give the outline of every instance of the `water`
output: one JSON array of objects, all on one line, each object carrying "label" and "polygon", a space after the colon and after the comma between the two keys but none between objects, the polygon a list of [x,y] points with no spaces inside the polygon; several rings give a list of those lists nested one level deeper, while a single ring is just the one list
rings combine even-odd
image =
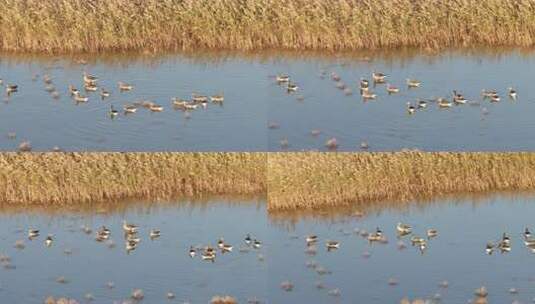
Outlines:
[{"label": "water", "polygon": [[[533,228],[532,214],[535,210],[531,197],[492,196],[488,198],[474,200],[467,198],[440,201],[400,208],[370,210],[367,216],[360,219],[348,215],[300,216],[293,215],[275,216],[271,237],[272,245],[269,249],[270,261],[277,261],[269,265],[269,295],[271,303],[398,303],[403,297],[416,298],[432,298],[436,292],[441,295],[442,303],[465,303],[473,297],[473,290],[483,285],[489,290],[489,303],[511,303],[516,300],[522,303],[530,303],[534,296],[535,273],[531,266],[535,256],[521,242],[521,234],[526,226]],[[408,236],[403,239],[408,248],[397,250],[396,227],[397,222],[411,223],[416,234],[423,236],[428,228],[438,228],[439,236],[429,241],[427,251],[422,255],[418,249],[411,247]],[[495,253],[491,256],[485,255],[485,243],[490,240],[499,240],[502,232],[508,232],[512,240],[512,251],[508,254]],[[354,234],[355,227],[373,232],[377,227],[382,228],[389,240],[388,244],[369,244],[367,240]],[[319,238],[316,257],[304,253],[306,247],[304,235],[317,234]],[[319,276],[316,271],[306,266],[307,261],[316,261],[318,265],[332,273]],[[340,250],[327,252],[324,243],[328,239],[341,241]],[[288,292],[281,289],[280,284],[288,279],[295,285],[293,291]],[[327,293],[333,289],[340,289],[340,296],[332,296]],[[440,288],[439,284],[445,280],[449,282],[449,288]],[[318,281],[324,283],[325,289],[317,289],[315,285]],[[509,288],[516,288],[519,294],[513,295],[509,293]],[[398,286],[389,285],[389,279],[397,280]],[[365,252],[371,253],[369,258],[362,257]]]},{"label": "water", "polygon": [[[0,76],[8,83],[18,83],[20,91],[0,105],[0,150],[15,150],[22,141],[29,140],[34,150],[49,150],[56,146],[65,150],[122,151],[281,151],[280,140],[287,140],[289,150],[326,150],[325,143],[329,138],[336,138],[341,151],[360,150],[360,144],[366,141],[371,151],[413,148],[425,150],[534,150],[535,144],[530,133],[535,125],[532,115],[535,111],[535,97],[531,88],[529,71],[535,64],[533,53],[516,50],[483,50],[469,52],[449,51],[439,54],[430,54],[414,51],[362,55],[354,54],[331,55],[290,53],[244,54],[177,54],[158,57],[125,55],[89,57],[86,65],[77,64],[77,58],[63,57],[16,57],[3,55],[0,60]],[[105,102],[95,93],[90,93],[90,103],[76,105],[68,95],[67,87],[70,83],[81,89],[83,69],[102,78],[100,84],[113,93]],[[371,71],[379,71],[389,74],[388,81],[402,89],[400,93],[389,97],[383,84],[373,89],[379,97],[374,101],[363,102],[358,93],[357,82],[362,77],[370,78]],[[450,97],[453,89],[460,91],[476,105],[464,105],[440,110],[435,103],[429,103],[427,109],[408,116],[405,103],[420,98]],[[207,108],[186,113],[171,109],[171,97],[189,98],[193,92],[207,95],[225,93],[223,106],[209,103]],[[123,114],[112,120],[108,114],[110,104],[121,110],[123,104],[149,98],[165,107],[163,113],[152,113],[144,108],[126,118]],[[275,83],[274,75],[287,72],[301,89],[291,94]],[[45,91],[42,77],[46,73],[50,74],[61,97],[56,101]],[[480,99],[481,89],[497,89],[501,95],[501,101],[495,104]],[[337,73],[354,94],[346,97],[330,78],[332,72]],[[132,92],[118,93],[117,81],[126,81],[136,86]],[[406,77],[422,80],[422,88],[408,90],[405,85]],[[518,90],[517,101],[510,100],[507,95],[509,85]],[[6,138],[9,132],[17,133],[15,139]],[[36,81],[32,81],[33,73],[41,75]],[[312,130],[319,130],[319,136],[311,136]]]},{"label": "water", "polygon": [[[142,288],[147,303],[164,303],[168,291],[177,295],[171,302],[207,303],[213,295],[232,295],[241,303],[256,299],[263,303],[372,303],[398,303],[403,298],[430,298],[439,292],[443,303],[465,303],[472,297],[474,289],[484,285],[489,289],[490,303],[530,302],[534,296],[535,274],[530,266],[535,256],[521,243],[521,233],[526,226],[533,228],[532,214],[535,210],[532,195],[504,195],[476,198],[462,197],[426,202],[417,202],[401,207],[397,203],[370,206],[363,217],[355,217],[355,210],[336,209],[310,213],[266,214],[265,200],[211,199],[205,202],[147,203],[129,202],[88,206],[82,209],[49,208],[25,209],[2,208],[0,219],[0,253],[9,255],[14,269],[0,268],[0,298],[11,303],[40,303],[49,295],[71,297],[83,301],[85,294],[92,293],[96,303],[105,303],[128,298],[134,289]],[[398,221],[411,224],[416,235],[424,236],[427,229],[437,228],[439,236],[430,240],[424,254],[410,245],[409,236],[402,239],[408,248],[399,251],[395,228]],[[232,253],[217,256],[214,264],[187,256],[190,245],[214,245],[220,236],[235,247]],[[127,255],[124,247],[121,223],[123,219],[140,225],[142,242],[136,250]],[[508,232],[512,239],[512,251],[506,254],[485,255],[486,241],[498,240],[503,232]],[[116,247],[111,248],[94,240],[94,234],[85,235],[79,227],[86,226],[96,229],[102,225],[110,227]],[[354,233],[355,228],[372,232],[379,226],[390,241],[386,244],[372,244]],[[240,252],[246,232],[263,241],[262,249]],[[304,235],[317,234],[319,238],[316,256],[306,255]],[[327,239],[341,241],[341,248],[328,253],[323,245]],[[25,237],[28,227],[40,228],[41,236],[31,242]],[[153,228],[161,228],[162,236],[154,241],[148,240],[148,231]],[[45,247],[44,238],[51,232],[56,240],[50,248]],[[292,291],[283,291],[279,285],[288,279],[294,286]],[[14,248],[15,241],[23,239],[26,246],[23,250]],[[66,285],[55,282],[61,275],[69,281]],[[307,266],[312,260],[318,265],[315,270]],[[442,281],[450,282],[447,288],[438,287]],[[509,288],[517,288],[518,294],[510,295]],[[329,295],[335,288],[341,292],[338,296]],[[107,288],[107,282],[114,282],[114,289]],[[328,274],[318,275],[318,269],[326,270]],[[388,280],[395,280],[398,284],[391,287]],[[319,281],[326,289],[316,289]],[[67,249],[73,252],[68,255],[63,252]]]},{"label": "water", "polygon": [[[10,255],[15,269],[0,269],[0,297],[4,303],[42,303],[47,296],[68,296],[85,303],[84,296],[91,292],[96,303],[111,303],[116,300],[127,299],[135,288],[142,288],[147,303],[167,303],[167,292],[173,292],[177,297],[168,303],[206,303],[215,295],[232,295],[241,303],[254,298],[265,301],[267,281],[265,276],[267,264],[259,259],[259,255],[265,254],[263,248],[240,252],[246,232],[264,241],[267,236],[264,203],[235,201],[225,202],[216,200],[208,203],[144,204],[129,203],[127,207],[96,213],[90,208],[83,212],[42,210],[26,213],[4,211],[0,217],[0,253]],[[234,245],[234,251],[223,255],[218,254],[214,263],[203,261],[198,257],[192,258],[188,255],[189,245],[215,245],[218,237],[224,237],[225,241]],[[141,241],[138,248],[129,254],[125,252],[121,224],[123,219],[139,225]],[[102,225],[108,226],[112,232],[111,238],[116,242],[116,248],[108,248],[106,244],[95,242],[93,233],[87,235],[80,230],[81,225],[87,225],[95,230]],[[41,229],[41,236],[33,241],[26,239],[27,229],[31,227]],[[149,229],[160,228],[163,236],[152,241],[148,237]],[[44,239],[48,233],[54,234],[55,241],[50,249],[45,246]],[[22,250],[14,249],[14,242],[23,238],[27,248]],[[64,285],[55,281],[62,275],[70,282]],[[113,290],[107,287],[108,281],[115,284]],[[73,251],[69,256],[64,253],[66,249]]]}]

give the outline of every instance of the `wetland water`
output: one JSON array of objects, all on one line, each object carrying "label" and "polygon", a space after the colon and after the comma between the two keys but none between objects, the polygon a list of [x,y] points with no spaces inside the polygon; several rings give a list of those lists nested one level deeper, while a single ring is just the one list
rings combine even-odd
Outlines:
[{"label": "wetland water", "polygon": [[[483,285],[488,288],[490,303],[530,302],[534,296],[535,274],[530,266],[535,256],[522,242],[521,234],[526,226],[534,230],[532,196],[515,196],[503,194],[474,199],[466,197],[408,204],[401,208],[396,203],[372,206],[362,217],[355,217],[355,210],[330,210],[312,213],[266,214],[265,202],[233,199],[204,202],[102,204],[83,211],[42,209],[22,210],[3,209],[0,218],[0,254],[11,257],[9,262],[2,258],[0,273],[0,297],[7,302],[42,303],[46,295],[68,296],[83,302],[86,294],[91,293],[96,303],[107,303],[128,298],[135,288],[143,289],[146,303],[165,303],[167,291],[177,296],[170,303],[207,303],[213,295],[232,295],[241,303],[257,300],[261,303],[353,303],[398,303],[403,297],[418,298],[441,298],[443,303],[466,303],[473,295],[474,289]],[[218,254],[214,263],[188,256],[189,246],[215,245],[220,236],[235,247],[232,253]],[[423,254],[410,244],[410,235],[397,239],[395,226],[399,222],[412,224],[414,235],[424,236],[428,228],[438,229],[438,236],[430,240]],[[121,224],[123,219],[140,226],[140,243],[136,250],[126,254]],[[498,241],[504,231],[511,236],[512,248],[510,253],[486,255],[485,250],[486,241]],[[388,240],[387,244],[371,243],[355,232],[373,232],[379,226]],[[115,247],[94,241],[95,232],[102,225],[109,227]],[[305,235],[317,234],[316,254],[306,253]],[[245,245],[244,238],[247,232],[264,243],[259,250]],[[329,252],[325,248],[325,240],[340,240],[340,248]],[[152,228],[161,228],[161,237],[151,241],[147,235]],[[30,227],[42,231],[37,239],[28,240],[27,231]],[[293,291],[283,291],[279,285],[288,279],[293,285]],[[44,242],[47,234],[53,234],[54,242],[48,249]],[[14,248],[16,240],[24,240],[25,249]],[[449,282],[447,288],[438,286],[443,281]],[[80,227],[92,228],[88,235]],[[399,240],[407,246],[399,250]],[[517,294],[510,294],[510,288],[516,288]],[[63,276],[67,283],[56,282]],[[115,288],[109,288],[108,282],[113,282]]]},{"label": "wetland water", "polygon": [[[282,149],[281,140],[287,150],[326,150],[325,142],[336,137],[339,151],[361,150],[361,142],[366,142],[372,151],[411,148],[426,150],[498,150],[503,151],[534,150],[535,143],[530,133],[534,127],[535,97],[531,89],[529,72],[535,64],[535,57],[532,52],[479,50],[471,52],[446,51],[440,55],[401,51],[394,54],[347,55],[287,54],[244,55],[234,54],[143,56],[111,56],[88,58],[85,65],[78,63],[78,58],[44,58],[1,56],[0,75],[5,84],[19,84],[19,91],[0,104],[0,150],[16,150],[22,141],[29,140],[34,150],[49,150],[56,146],[64,150],[121,151],[277,151]],[[372,71],[386,72],[388,82],[400,88],[399,94],[387,95],[384,83],[370,89],[378,95],[375,100],[363,101],[359,94],[358,81],[362,76],[370,80]],[[222,105],[209,102],[206,107],[191,111],[173,110],[171,97],[190,98],[192,93],[209,95],[224,94],[225,99]],[[98,92],[83,92],[82,70],[100,77],[98,86],[111,91],[111,96],[102,101]],[[154,112],[141,108],[134,114],[126,116],[121,112],[124,104],[150,99],[163,106],[164,112]],[[452,89],[461,92],[468,100],[467,104],[441,109],[432,100],[439,97],[452,98]],[[289,95],[285,87],[277,84],[274,75],[286,73],[300,88]],[[76,104],[68,94],[68,84],[74,85],[90,98],[87,103]],[[481,99],[481,89],[496,89],[501,97],[499,103]],[[406,102],[412,102],[415,106],[418,99],[428,100],[426,108],[408,116]],[[60,98],[55,99],[45,91],[44,74],[50,76]],[[347,97],[331,78],[331,73],[336,73],[353,94]],[[117,86],[119,80],[135,85],[132,91],[120,93]],[[422,82],[421,87],[408,90],[405,78],[415,78]],[[507,89],[510,85],[518,91],[517,100],[509,99]],[[110,120],[110,103],[121,113]],[[34,73],[40,76],[32,81]],[[311,135],[313,129],[320,134]]]}]

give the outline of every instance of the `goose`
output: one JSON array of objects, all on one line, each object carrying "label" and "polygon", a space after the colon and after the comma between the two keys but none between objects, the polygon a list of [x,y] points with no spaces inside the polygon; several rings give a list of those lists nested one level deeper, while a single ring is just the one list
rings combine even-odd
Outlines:
[{"label": "goose", "polygon": [[510,242],[510,237],[505,233],[503,233],[502,236],[502,243],[509,245],[511,241]]},{"label": "goose", "polygon": [[517,91],[514,88],[510,87],[509,86],[508,91],[509,97],[513,99],[516,99],[517,95]]},{"label": "goose", "polygon": [[191,245],[188,253],[191,258],[195,257],[196,253],[196,249],[192,246]]},{"label": "goose", "polygon": [[98,233],[105,235],[111,235],[111,230],[106,227],[107,226],[103,226],[99,228]]},{"label": "goose", "polygon": [[68,89],[72,97],[73,96],[78,95],[80,93],[78,89],[76,89],[73,85],[69,85]]},{"label": "goose", "polygon": [[93,84],[97,82],[99,80],[98,77],[94,76],[95,75],[91,75],[87,74],[84,70],[83,75],[83,79],[84,83],[89,84]]},{"label": "goose", "polygon": [[367,79],[361,78],[360,81],[359,85],[361,90],[369,88],[369,81]]},{"label": "goose", "polygon": [[104,99],[108,97],[110,97],[111,93],[108,91],[102,88],[101,87],[100,95],[102,99]]},{"label": "goose", "polygon": [[125,244],[125,248],[128,254],[132,251],[134,251],[137,247],[137,243],[131,242],[126,242]]},{"label": "goose", "polygon": [[286,83],[290,81],[290,79],[289,75],[283,74],[281,74],[276,76],[276,80],[279,84],[282,83]]},{"label": "goose", "polygon": [[225,243],[224,244],[224,240],[223,238],[219,238],[219,240],[217,242],[217,246],[221,249],[222,249]]},{"label": "goose", "polygon": [[334,150],[338,148],[338,142],[336,138],[335,137],[331,137],[333,138],[328,139],[325,144],[325,147],[331,150]]},{"label": "goose", "polygon": [[382,232],[378,227],[375,232],[370,234],[369,234],[367,238],[370,243],[372,242],[376,242],[384,240],[383,239],[383,234]]},{"label": "goose", "polygon": [[530,247],[535,247],[535,239],[529,238],[525,238],[524,241],[525,246]]},{"label": "goose", "polygon": [[192,94],[192,101],[196,103],[207,103],[208,101],[208,97],[203,95]]},{"label": "goose", "polygon": [[133,89],[134,87],[133,85],[125,83],[121,81],[119,81],[118,84],[119,90],[122,91],[129,91]]},{"label": "goose", "polygon": [[406,79],[407,86],[410,88],[415,88],[420,86],[421,85],[421,81],[420,81],[413,79]]},{"label": "goose", "polygon": [[56,89],[54,85],[48,84],[50,85],[47,85],[45,86],[45,90],[46,92],[51,93],[55,91]]},{"label": "goose", "polygon": [[98,88],[95,84],[91,83],[90,84],[86,84],[84,85],[84,89],[89,92],[94,92],[98,90]]},{"label": "goose", "polygon": [[394,86],[390,84],[387,84],[386,89],[389,95],[390,94],[394,94],[399,92],[400,90],[399,88]]},{"label": "goose", "polygon": [[18,92],[18,85],[8,84],[5,89],[7,94],[10,95],[12,93]]},{"label": "goose", "polygon": [[474,295],[481,298],[484,298],[488,296],[488,292],[486,288],[487,287],[482,286],[474,291]]},{"label": "goose", "polygon": [[30,240],[39,236],[40,232],[39,230],[35,229],[29,229],[28,232],[28,237]]},{"label": "goose", "polygon": [[244,240],[244,242],[248,245],[250,245],[252,243],[252,239],[250,235],[251,234],[247,234]]},{"label": "goose", "polygon": [[52,235],[48,235],[46,239],[45,238],[45,243],[46,247],[51,247],[51,246],[53,242],[53,240]]},{"label": "goose", "polygon": [[412,236],[410,240],[413,246],[416,245],[418,245],[422,243],[426,242],[424,238],[417,236]]},{"label": "goose", "polygon": [[287,86],[287,91],[289,92],[293,92],[297,91],[299,87],[296,84],[292,83],[289,82]]},{"label": "goose", "polygon": [[492,242],[487,242],[486,246],[485,251],[487,255],[491,255],[493,253],[495,246]]},{"label": "goose", "polygon": [[430,239],[435,237],[438,236],[438,231],[435,229],[428,229],[427,232],[427,238]]},{"label": "goose", "polygon": [[152,104],[149,108],[150,111],[155,112],[162,112],[164,108],[163,107],[163,106],[156,104]]},{"label": "goose", "polygon": [[416,106],[420,109],[426,108],[427,106],[427,102],[424,100],[419,100],[418,102],[418,106]]},{"label": "goose", "polygon": [[307,235],[305,239],[307,244],[312,244],[317,242],[318,240],[318,236],[316,235]]},{"label": "goose", "polygon": [[137,244],[141,242],[141,238],[138,237],[133,234],[129,233],[128,235],[127,233],[126,241],[130,243],[134,243]]},{"label": "goose", "polygon": [[204,251],[201,255],[202,260],[205,260],[214,262],[216,257],[216,253],[214,252],[208,251]]},{"label": "goose", "polygon": [[374,82],[378,83],[382,83],[386,80],[384,79],[388,76],[386,74],[378,72],[373,72],[372,74],[372,78]]},{"label": "goose", "polygon": [[340,247],[340,243],[337,241],[328,241],[327,240],[326,245],[328,251],[332,250],[337,249]]},{"label": "goose", "polygon": [[210,98],[211,102],[216,103],[220,103],[224,101],[224,97],[221,93],[221,95],[214,95],[210,96]]},{"label": "goose", "polygon": [[494,94],[490,96],[490,101],[493,102],[499,102],[500,100],[500,96],[498,94]]},{"label": "goose", "polygon": [[532,235],[528,227],[526,227],[523,234],[524,238],[527,239],[531,237]]},{"label": "goose", "polygon": [[452,103],[446,99],[444,98],[439,98],[438,100],[438,104],[439,108],[448,108],[452,107]]},{"label": "goose", "polygon": [[410,225],[399,222],[396,227],[396,228],[398,232],[399,233],[404,235],[409,234],[412,232],[412,227]]},{"label": "goose", "polygon": [[113,105],[110,105],[110,109],[109,113],[112,118],[118,115],[119,113],[114,107]]},{"label": "goose", "polygon": [[81,95],[79,93],[75,95],[73,96],[75,97],[73,97],[76,102],[81,102],[83,103],[88,101],[89,99],[89,97]]},{"label": "goose", "polygon": [[424,242],[419,243],[418,245],[419,251],[420,249],[421,254],[425,254],[424,253],[427,248],[427,242],[424,241]]},{"label": "goose", "polygon": [[367,100],[368,99],[374,99],[378,96],[377,95],[367,90],[364,90],[362,93],[362,98]]},{"label": "goose", "polygon": [[161,231],[157,229],[152,229],[149,234],[149,236],[151,240],[154,239],[159,238],[161,235]]},{"label": "goose", "polygon": [[123,109],[125,113],[125,114],[129,114],[134,113],[137,111],[137,106],[135,105],[125,105],[123,108]]},{"label": "goose", "polygon": [[489,98],[493,95],[496,95],[497,93],[497,91],[496,90],[492,90],[484,89],[481,92],[481,96],[482,94],[483,98]]},{"label": "goose", "polygon": [[409,102],[407,102],[407,112],[410,114],[414,114],[416,110],[416,108]]},{"label": "goose", "polygon": [[232,252],[233,248],[233,246],[229,244],[223,244],[223,247],[222,245],[221,249],[223,253],[228,252]]},{"label": "goose", "polygon": [[262,242],[256,239],[254,239],[253,242],[253,248],[257,249],[261,248],[262,244]]},{"label": "goose", "polygon": [[331,74],[331,79],[334,81],[340,81],[341,79],[341,78],[337,73],[333,72]]},{"label": "goose", "polygon": [[127,233],[136,233],[138,229],[138,226],[131,224],[127,223],[127,221],[125,220],[123,220],[123,224],[122,226],[123,230]]}]

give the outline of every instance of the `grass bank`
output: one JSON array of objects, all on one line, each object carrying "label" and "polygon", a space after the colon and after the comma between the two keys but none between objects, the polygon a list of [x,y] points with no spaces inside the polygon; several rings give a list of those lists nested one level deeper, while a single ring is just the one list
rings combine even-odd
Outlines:
[{"label": "grass bank", "polygon": [[32,52],[90,52],[135,50],[154,51],[185,50],[198,48],[244,50],[274,49],[311,50],[345,50],[414,47],[433,49],[444,47],[484,45],[497,46],[519,46],[526,47],[535,45],[535,0],[454,0],[450,1],[432,0],[246,0],[96,0],[89,1],[73,0],[44,1],[36,0],[5,0],[0,2],[0,50]]},{"label": "grass bank", "polygon": [[138,198],[154,200],[162,200],[178,197],[188,197],[222,195],[250,195],[266,193],[265,165],[267,161],[265,153],[0,153],[0,201],[4,204],[42,204],[57,205],[86,202],[110,201],[131,198]]},{"label": "grass bank", "polygon": [[410,200],[431,198],[456,193],[480,193],[492,191],[524,191],[535,190],[535,153],[436,153],[414,152],[382,153],[326,153],[304,152],[302,153],[270,153],[268,160],[268,210],[277,211],[331,207],[339,207],[387,202],[401,205]]}]

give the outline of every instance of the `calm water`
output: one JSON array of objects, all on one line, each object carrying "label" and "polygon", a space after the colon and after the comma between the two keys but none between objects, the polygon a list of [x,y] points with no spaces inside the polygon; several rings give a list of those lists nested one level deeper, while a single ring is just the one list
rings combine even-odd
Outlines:
[{"label": "calm water", "polygon": [[[2,210],[0,217],[0,253],[10,256],[13,269],[0,268],[0,297],[7,302],[41,303],[47,295],[68,296],[83,301],[85,294],[92,293],[96,303],[105,303],[128,298],[134,288],[142,288],[147,303],[164,303],[168,291],[177,295],[173,302],[206,303],[215,294],[233,295],[241,304],[253,299],[266,303],[356,303],[398,303],[404,296],[426,298],[440,294],[443,303],[466,303],[472,296],[474,289],[483,285],[489,289],[491,303],[529,303],[535,296],[535,273],[530,266],[535,258],[521,242],[520,235],[526,225],[534,229],[532,197],[496,196],[488,198],[444,200],[411,205],[402,209],[391,208],[369,210],[361,219],[353,216],[354,212],[316,213],[312,216],[297,214],[266,214],[264,202],[217,201],[188,203],[142,204],[128,203],[111,210],[105,206],[90,207],[85,211],[39,209],[28,212]],[[428,228],[438,228],[439,236],[430,240],[424,254],[410,245],[409,237],[401,238],[408,248],[399,251],[394,227],[399,221],[413,225],[414,233],[423,236]],[[189,245],[214,245],[220,236],[235,247],[232,253],[217,256],[215,263],[188,257]],[[125,253],[121,224],[123,219],[140,225],[142,241],[137,249],[129,254]],[[512,251],[507,254],[486,255],[484,249],[487,241],[499,239],[502,232],[508,232],[512,239]],[[116,247],[110,249],[106,243],[95,242],[93,234],[85,234],[80,227],[87,226],[95,230],[102,225],[110,227]],[[373,231],[379,226],[390,241],[386,244],[371,244],[355,233],[355,229]],[[263,241],[262,248],[241,252],[246,232]],[[316,256],[307,254],[304,236],[316,233],[319,237]],[[324,244],[327,239],[341,241],[341,248],[327,253]],[[41,237],[31,241],[25,237],[28,227],[41,229]],[[162,236],[154,241],[148,240],[148,231],[153,228],[161,228]],[[50,248],[45,247],[44,239],[51,232],[56,240]],[[292,291],[283,291],[279,285],[288,279],[294,286]],[[17,240],[24,240],[25,248],[21,250],[13,247]],[[65,285],[55,281],[62,276],[69,281]],[[442,281],[449,281],[448,289],[438,287]],[[518,294],[510,295],[509,288],[517,288]],[[108,281],[115,284],[113,290],[107,287]],[[389,280],[396,280],[397,286],[389,285]],[[316,288],[320,282],[325,289]],[[319,275],[320,269],[328,273]]]},{"label": "calm water", "polygon": [[[535,65],[535,55],[516,51],[503,51],[498,54],[489,50],[468,53],[448,52],[438,55],[399,51],[394,54],[369,54],[368,61],[357,55],[260,54],[256,55],[222,54],[198,55],[170,55],[159,57],[134,57],[124,56],[88,58],[87,66],[79,64],[72,58],[23,58],[8,56],[0,56],[0,76],[5,82],[19,84],[20,91],[0,105],[0,149],[15,150],[22,141],[29,140],[35,150],[49,150],[56,146],[66,150],[131,151],[178,150],[193,151],[250,151],[281,150],[280,140],[287,140],[289,150],[325,150],[325,141],[334,137],[339,142],[338,150],[359,150],[361,142],[367,142],[371,150],[397,150],[405,148],[416,148],[424,150],[534,150],[535,146],[531,133],[534,127],[535,96],[531,87],[530,71]],[[100,77],[99,84],[112,92],[112,96],[104,101],[95,93],[89,93],[90,101],[86,104],[76,105],[66,92],[69,83],[81,88],[83,69]],[[400,93],[388,97],[384,84],[371,89],[379,96],[375,101],[363,102],[358,93],[357,82],[362,77],[370,78],[372,70],[388,74],[388,81],[402,89]],[[408,116],[405,103],[420,98],[450,97],[453,89],[460,91],[473,103],[440,110],[435,103],[429,103],[428,108]],[[188,98],[195,92],[208,95],[222,93],[226,96],[223,106],[209,103],[207,107],[186,113],[172,109],[170,101],[172,97]],[[120,110],[124,104],[148,98],[166,107],[162,113],[154,113],[140,108],[136,114],[111,120],[108,114],[110,103]],[[288,73],[301,89],[291,94],[275,83],[274,74]],[[46,72],[50,75],[61,97],[56,101],[46,92],[42,77]],[[480,99],[481,89],[497,89],[502,98],[497,104]],[[336,87],[330,76],[334,71],[354,94],[348,97]],[[132,92],[118,93],[117,81],[125,81],[136,86]],[[421,88],[408,90],[405,85],[406,77],[422,80]],[[510,85],[518,90],[517,101],[510,100],[506,94]],[[15,139],[6,138],[11,131],[17,135]],[[33,73],[42,76],[32,82]],[[311,136],[312,130],[319,130],[319,135]]]},{"label": "calm water", "polygon": [[[4,303],[42,303],[47,296],[68,296],[85,303],[84,296],[88,293],[92,294],[96,303],[111,303],[115,300],[127,299],[135,288],[142,288],[147,303],[207,303],[213,295],[233,295],[241,303],[251,299],[267,300],[266,262],[259,260],[259,256],[265,255],[264,248],[252,249],[248,252],[240,252],[240,247],[245,246],[244,239],[247,232],[265,242],[267,235],[267,225],[264,204],[252,202],[243,203],[239,202],[226,203],[215,201],[207,204],[195,203],[183,203],[160,205],[138,205],[105,213],[56,212],[46,215],[38,212],[27,214],[5,212],[0,215],[0,253],[9,255],[14,269],[0,268],[0,297]],[[188,254],[189,245],[215,245],[218,237],[224,237],[226,242],[234,245],[234,251],[223,255],[218,254],[214,263],[201,260],[198,256],[192,259]],[[138,248],[129,254],[125,252],[122,228],[122,219],[139,225],[141,241]],[[112,230],[111,238],[116,242],[116,248],[110,248],[104,243],[94,241],[94,233],[87,235],[79,227],[87,225],[95,230],[103,224]],[[27,239],[27,229],[31,227],[41,229],[41,236],[33,241]],[[147,234],[151,228],[160,228],[163,235],[158,239],[150,241]],[[45,247],[44,239],[51,232],[56,240],[50,248]],[[15,249],[13,244],[22,238],[26,246],[24,250]],[[63,285],[55,281],[62,275],[70,282]],[[177,297],[171,301],[167,300],[167,292],[173,292]],[[108,281],[115,284],[113,290],[107,287]],[[64,253],[66,249],[73,251],[69,256]]]},{"label": "calm water", "polygon": [[[439,292],[443,303],[465,303],[472,298],[474,289],[484,285],[489,289],[489,303],[530,303],[535,296],[535,272],[531,266],[535,259],[535,255],[528,250],[521,241],[521,233],[526,226],[535,227],[532,214],[535,210],[532,198],[517,198],[502,196],[496,196],[475,202],[469,199],[438,201],[423,207],[412,206],[402,210],[392,209],[372,212],[360,219],[348,216],[326,216],[322,218],[290,216],[291,220],[278,215],[272,222],[272,244],[268,251],[270,261],[276,261],[269,264],[269,295],[271,303],[398,303],[403,297],[416,298],[431,298]],[[411,223],[416,234],[424,236],[428,228],[438,228],[439,236],[429,241],[427,251],[422,255],[418,249],[411,246],[408,236],[403,239],[408,248],[398,251],[395,226],[398,222]],[[495,253],[491,256],[485,255],[485,245],[487,241],[500,239],[502,232],[509,232],[512,239],[512,251],[508,254]],[[379,226],[389,239],[389,243],[368,245],[368,241],[354,233],[355,228],[372,232]],[[315,257],[304,253],[306,247],[304,237],[309,234],[318,234],[319,240]],[[340,250],[327,252],[324,243],[327,239],[341,241]],[[279,285],[287,279],[295,285],[293,291],[288,292],[281,289]],[[449,288],[440,288],[438,284],[445,280],[449,282]],[[305,265],[314,260],[318,266],[315,270]],[[331,274],[320,275],[315,271],[322,268]],[[509,292],[509,288],[517,288],[518,294],[512,296]],[[339,289],[340,296],[328,295],[334,289]],[[317,282],[321,282],[326,289],[316,289]],[[396,286],[389,285],[390,278],[398,282]],[[362,257],[365,252],[371,255],[367,258]]]}]

